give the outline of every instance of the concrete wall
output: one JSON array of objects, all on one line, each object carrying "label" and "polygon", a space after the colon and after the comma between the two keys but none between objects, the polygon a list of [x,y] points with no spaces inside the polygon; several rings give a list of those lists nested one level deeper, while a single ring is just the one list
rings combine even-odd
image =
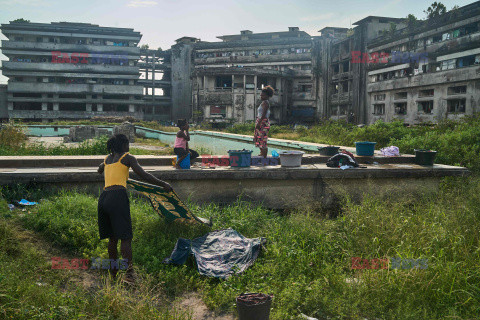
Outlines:
[{"label": "concrete wall", "polygon": [[[368,84],[367,89],[368,93],[367,104],[369,112],[368,123],[373,123],[380,119],[384,121],[390,121],[395,118],[402,119],[407,123],[411,124],[425,122],[436,122],[446,118],[451,119],[458,119],[466,115],[472,115],[480,110],[480,77],[479,75],[480,67],[475,66],[459,69],[422,74],[415,76],[391,80],[387,80]],[[456,114],[448,113],[447,105],[447,101],[451,99],[462,99],[466,99],[465,112]],[[374,95],[385,94],[385,101],[378,101],[378,103],[385,103],[385,115],[373,115],[373,109]],[[433,110],[431,114],[427,114],[418,111],[417,102],[428,100],[433,100]],[[407,102],[407,115],[395,115],[395,102]],[[448,87],[466,86],[466,93],[462,94],[449,94]],[[434,97],[423,97],[419,96],[419,91],[428,89],[434,89]],[[407,100],[402,100],[395,99],[395,94],[399,92],[407,92]]]},{"label": "concrete wall", "polygon": [[0,85],[0,119],[4,119],[8,118],[8,110],[7,105],[8,107],[7,100],[7,85]]},{"label": "concrete wall", "polygon": [[193,69],[192,56],[193,44],[185,43],[179,43],[171,47],[171,63],[172,69],[171,73],[172,95],[172,110],[171,119],[174,121],[180,118],[190,119],[192,116],[192,81],[191,77]]}]

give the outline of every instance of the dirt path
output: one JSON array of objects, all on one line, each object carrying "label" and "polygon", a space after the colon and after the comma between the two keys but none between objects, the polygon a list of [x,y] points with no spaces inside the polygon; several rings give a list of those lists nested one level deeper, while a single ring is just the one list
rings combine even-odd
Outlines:
[{"label": "dirt path", "polygon": [[192,313],[192,319],[197,320],[208,320],[212,319],[219,320],[233,320],[237,319],[232,315],[226,314],[221,314],[217,315],[212,311],[210,311],[200,297],[198,293],[191,292],[183,295],[175,300],[174,305],[178,308]]}]

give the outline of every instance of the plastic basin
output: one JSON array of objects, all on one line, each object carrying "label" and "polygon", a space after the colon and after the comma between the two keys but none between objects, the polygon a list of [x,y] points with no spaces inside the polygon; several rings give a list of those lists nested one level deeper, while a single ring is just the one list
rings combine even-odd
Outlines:
[{"label": "plastic basin", "polygon": [[[179,164],[182,169],[190,169],[190,153],[188,153],[184,160]],[[180,157],[177,154],[177,164]]]},{"label": "plastic basin", "polygon": [[279,153],[281,166],[284,167],[301,167],[302,155],[305,153],[302,151],[280,151]]},{"label": "plastic basin", "polygon": [[328,156],[332,156],[338,153],[338,151],[340,148],[341,147],[331,146],[327,146],[325,147],[318,147],[318,148],[320,155]]},{"label": "plastic basin", "polygon": [[415,163],[421,165],[433,166],[437,151],[419,149],[415,149]]},{"label": "plastic basin", "polygon": [[237,312],[238,310],[239,320],[268,320],[269,318],[272,299],[270,295],[255,293],[249,293],[240,295],[236,298]]},{"label": "plastic basin", "polygon": [[243,149],[245,150],[230,150],[228,151],[230,159],[230,166],[233,167],[250,167],[251,163],[251,156],[252,150],[247,150]]},{"label": "plastic basin", "polygon": [[376,142],[371,142],[366,141],[362,142],[355,142],[356,150],[356,154],[359,156],[373,156]]}]

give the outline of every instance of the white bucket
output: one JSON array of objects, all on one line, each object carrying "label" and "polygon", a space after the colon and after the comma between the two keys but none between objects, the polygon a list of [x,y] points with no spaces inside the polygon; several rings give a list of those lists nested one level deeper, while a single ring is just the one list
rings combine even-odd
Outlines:
[{"label": "white bucket", "polygon": [[302,151],[279,151],[280,160],[282,168],[283,167],[301,167],[302,155],[305,153]]}]

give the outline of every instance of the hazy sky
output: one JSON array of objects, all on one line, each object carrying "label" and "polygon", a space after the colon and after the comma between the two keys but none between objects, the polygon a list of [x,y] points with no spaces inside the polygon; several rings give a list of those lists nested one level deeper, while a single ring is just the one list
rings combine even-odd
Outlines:
[{"label": "hazy sky", "polygon": [[[254,1],[250,0],[224,0],[220,1],[178,0],[103,0],[99,1],[77,0],[0,0],[0,23],[6,23],[19,17],[35,22],[46,23],[62,21],[91,23],[111,27],[125,27],[140,31],[143,36],[140,44],[148,43],[150,48],[169,48],[175,40],[183,36],[191,36],[206,41],[221,41],[215,37],[222,35],[238,34],[240,30],[251,30],[255,33],[279,31],[287,31],[289,26],[296,26],[312,35],[318,35],[318,31],[326,26],[349,27],[355,22],[369,15],[386,16],[402,18],[411,13],[420,18],[426,17],[423,12],[433,1],[404,0],[378,1],[330,0],[297,0],[293,1],[273,0]],[[474,2],[461,0],[449,1],[441,1],[449,10],[455,5],[461,6]],[[0,83],[6,83],[6,78],[0,75]],[[0,55],[0,60],[4,60],[6,56]],[[0,39],[6,39],[1,33]]]}]

